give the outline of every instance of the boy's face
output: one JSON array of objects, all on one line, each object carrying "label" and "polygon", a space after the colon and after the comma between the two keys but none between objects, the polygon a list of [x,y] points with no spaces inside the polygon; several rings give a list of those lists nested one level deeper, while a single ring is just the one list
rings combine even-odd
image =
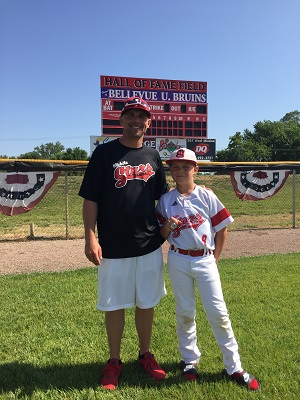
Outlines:
[{"label": "boy's face", "polygon": [[170,170],[172,177],[176,183],[182,183],[190,181],[194,181],[193,180],[194,175],[198,172],[198,166],[195,164],[191,162],[182,160],[175,160],[170,163]]}]

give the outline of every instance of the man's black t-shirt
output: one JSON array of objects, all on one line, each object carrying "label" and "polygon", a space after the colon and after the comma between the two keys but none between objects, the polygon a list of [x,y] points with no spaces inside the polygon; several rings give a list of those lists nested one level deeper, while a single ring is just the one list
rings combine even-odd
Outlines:
[{"label": "man's black t-shirt", "polygon": [[144,145],[140,148],[129,148],[121,144],[118,139],[98,146],[93,153],[87,168],[79,193],[81,197],[97,203],[98,207],[97,225],[99,241],[102,248],[102,254],[104,258],[124,258],[145,255],[157,249],[161,243],[159,228],[155,215],[155,202],[169,189],[166,180],[163,166],[159,155],[156,150]]}]

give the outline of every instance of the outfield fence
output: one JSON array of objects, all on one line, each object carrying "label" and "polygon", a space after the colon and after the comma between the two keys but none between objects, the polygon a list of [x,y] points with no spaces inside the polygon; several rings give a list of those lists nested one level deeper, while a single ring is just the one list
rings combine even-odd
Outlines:
[{"label": "outfield fence", "polygon": [[[39,203],[31,210],[25,213],[11,216],[0,214],[0,241],[67,239],[74,239],[83,238],[84,234],[82,219],[82,198],[77,195],[83,178],[84,170],[75,172],[61,171],[60,175],[54,184]],[[290,170],[290,174],[282,188],[273,196],[265,200],[254,201],[240,200],[234,191],[229,172],[216,169],[212,172],[199,173],[196,177],[196,183],[212,189],[234,217],[234,222],[229,226],[229,230],[269,229],[284,228],[299,228],[300,208],[299,204],[300,192],[300,166]],[[175,186],[167,170],[167,179],[171,187]]]}]

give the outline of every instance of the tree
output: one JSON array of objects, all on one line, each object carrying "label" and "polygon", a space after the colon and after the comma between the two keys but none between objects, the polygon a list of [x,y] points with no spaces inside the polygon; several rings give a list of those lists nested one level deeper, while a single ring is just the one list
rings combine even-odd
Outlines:
[{"label": "tree", "polygon": [[42,160],[43,159],[53,160],[56,159],[61,159],[61,155],[65,149],[64,146],[59,142],[54,143],[56,144],[52,143],[42,144],[41,146],[33,148],[35,149],[33,150],[40,154]]},{"label": "tree", "polygon": [[20,154],[18,158],[23,159],[40,159],[42,158],[40,154],[36,151],[32,151],[30,152],[25,153],[21,154]]},{"label": "tree", "polygon": [[270,156],[270,152],[268,148],[255,140],[252,136],[250,131],[245,130],[243,135],[238,131],[234,136],[230,137],[229,145],[228,145],[227,149],[217,152],[216,161],[233,162],[239,161],[240,162],[263,161],[269,160]]},{"label": "tree", "polygon": [[63,160],[86,160],[88,159],[88,155],[86,151],[77,147],[73,148],[67,148],[62,157]]},{"label": "tree", "polygon": [[287,122],[294,121],[298,122],[299,125],[300,121],[300,112],[297,110],[294,111],[289,113],[288,113],[279,121],[283,122]]},{"label": "tree", "polygon": [[88,160],[88,155],[86,151],[77,147],[73,148],[67,148],[65,151],[65,147],[59,142],[54,143],[47,143],[40,146],[35,147],[33,151],[22,154],[17,158],[30,159],[56,160]]},{"label": "tree", "polygon": [[216,161],[239,162],[245,161],[252,162],[258,161],[262,162],[277,161],[291,161],[300,159],[300,111],[294,111],[287,114],[279,121],[269,121],[257,122],[254,126],[254,132],[246,129],[242,135],[239,131],[231,137],[227,148],[216,153]]}]

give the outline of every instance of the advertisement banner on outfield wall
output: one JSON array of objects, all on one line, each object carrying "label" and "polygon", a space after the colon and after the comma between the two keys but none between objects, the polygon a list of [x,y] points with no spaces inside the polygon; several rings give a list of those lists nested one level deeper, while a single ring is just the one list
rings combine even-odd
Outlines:
[{"label": "advertisement banner on outfield wall", "polygon": [[[185,138],[163,137],[154,137],[150,136],[144,138],[144,144],[150,147],[154,148],[158,151],[160,155],[162,160],[168,160],[171,153],[179,148],[184,147],[194,151],[199,161],[211,161],[215,158],[216,148],[216,139],[203,139]],[[90,136],[90,147],[91,155],[95,148],[99,145],[109,142],[118,138],[120,136]]]}]

